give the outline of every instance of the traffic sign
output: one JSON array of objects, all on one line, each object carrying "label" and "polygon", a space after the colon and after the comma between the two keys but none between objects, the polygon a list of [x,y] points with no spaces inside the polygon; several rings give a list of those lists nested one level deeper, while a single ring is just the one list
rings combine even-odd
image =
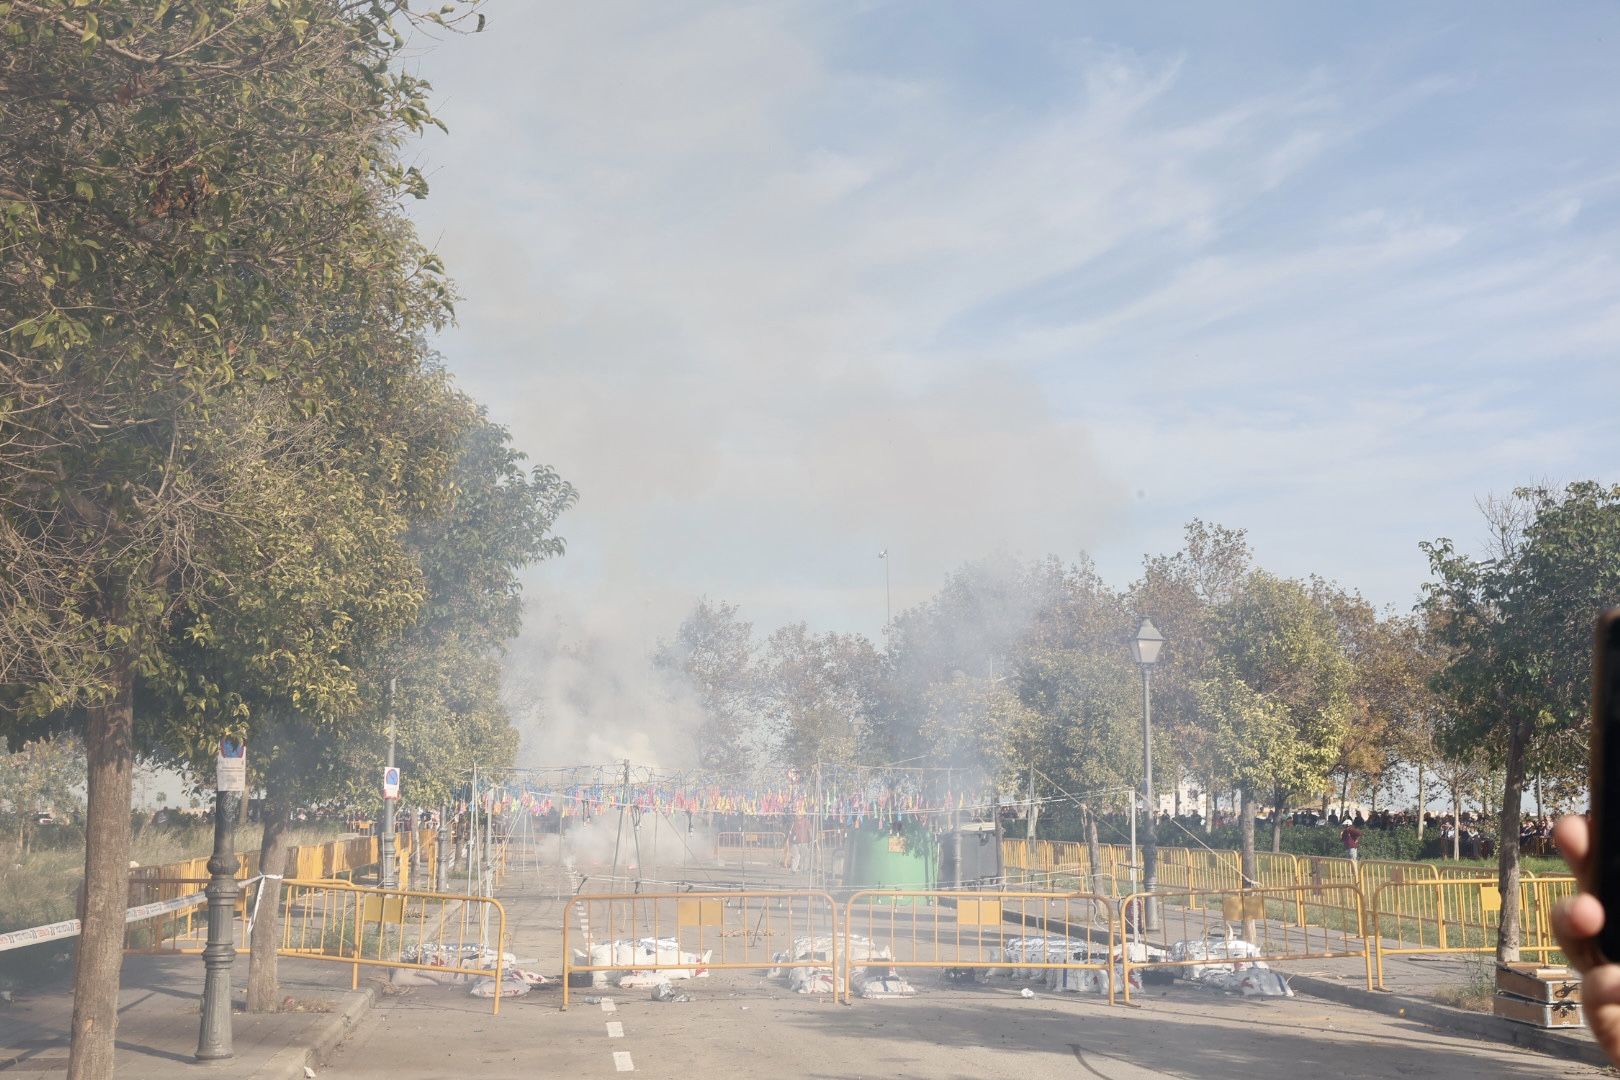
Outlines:
[{"label": "traffic sign", "polygon": [[384,798],[388,800],[395,800],[399,798],[400,768],[391,766],[385,768],[383,772],[383,786]]},{"label": "traffic sign", "polygon": [[230,792],[241,793],[246,791],[246,761],[244,740],[228,737],[221,741],[216,762],[216,790],[222,792]]}]

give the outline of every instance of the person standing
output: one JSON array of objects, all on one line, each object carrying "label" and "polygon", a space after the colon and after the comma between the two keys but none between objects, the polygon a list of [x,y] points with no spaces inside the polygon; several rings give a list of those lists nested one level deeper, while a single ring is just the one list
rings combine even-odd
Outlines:
[{"label": "person standing", "polygon": [[1358,862],[1358,852],[1359,842],[1362,836],[1362,830],[1353,823],[1347,823],[1341,833],[1341,840],[1346,852],[1345,857],[1354,862]]}]

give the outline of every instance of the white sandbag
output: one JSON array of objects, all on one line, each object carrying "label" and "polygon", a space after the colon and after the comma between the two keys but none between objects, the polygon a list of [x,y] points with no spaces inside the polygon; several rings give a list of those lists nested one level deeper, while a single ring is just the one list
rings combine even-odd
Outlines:
[{"label": "white sandbag", "polygon": [[[500,997],[516,997],[526,995],[531,988],[529,983],[514,973],[503,974],[500,984]],[[484,998],[491,998],[495,996],[496,980],[492,978],[482,978],[475,981],[469,992],[473,996]]]},{"label": "white sandbag", "polygon": [[858,977],[856,984],[858,997],[871,998],[914,995],[916,991],[906,979],[891,970],[886,973],[870,972]]},{"label": "white sandbag", "polygon": [[836,992],[836,980],[831,967],[795,967],[787,969],[787,982],[789,989],[796,993],[806,994],[825,993],[830,994]]},{"label": "white sandbag", "polygon": [[[685,979],[708,976],[705,966],[713,954],[709,951],[699,954],[681,951],[678,941],[669,938],[655,939],[648,938],[635,941],[617,940],[590,946],[588,952],[575,951],[576,964],[596,968],[628,969],[628,979],[655,971],[658,976],[670,979]],[[608,985],[607,971],[593,971],[592,986]],[[641,988],[652,986],[653,982],[637,978],[627,985],[622,978],[617,985]]]}]

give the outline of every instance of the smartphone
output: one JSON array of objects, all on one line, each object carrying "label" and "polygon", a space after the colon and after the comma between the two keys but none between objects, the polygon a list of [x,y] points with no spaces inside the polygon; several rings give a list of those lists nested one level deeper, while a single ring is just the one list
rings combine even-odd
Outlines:
[{"label": "smartphone", "polygon": [[1591,730],[1589,791],[1592,849],[1591,873],[1594,892],[1606,911],[1604,926],[1597,939],[1597,947],[1609,961],[1620,961],[1620,608],[1611,608],[1598,617],[1593,662],[1593,717]]}]

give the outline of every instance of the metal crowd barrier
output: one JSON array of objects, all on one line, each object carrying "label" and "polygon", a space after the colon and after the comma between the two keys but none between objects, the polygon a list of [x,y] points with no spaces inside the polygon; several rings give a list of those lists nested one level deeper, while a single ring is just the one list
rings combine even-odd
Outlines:
[{"label": "metal crowd barrier", "polygon": [[[1154,935],[1161,941],[1213,943],[1203,954],[1153,960],[1127,946],[1121,966],[1124,1002],[1130,1004],[1130,974],[1133,970],[1226,964],[1266,963],[1355,957],[1370,966],[1368,940],[1360,935],[1361,892],[1355,884],[1329,884],[1321,886],[1297,886],[1220,891],[1135,893],[1121,901],[1116,940],[1128,943],[1136,931],[1129,918],[1151,896],[1158,905],[1159,923]],[[1223,944],[1237,937],[1254,947],[1232,956]],[[1355,913],[1353,918],[1345,918],[1346,911]]]},{"label": "metal crowd barrier", "polygon": [[[1373,954],[1368,966],[1368,989],[1385,989],[1385,956],[1495,953],[1502,901],[1496,877],[1453,878],[1439,877],[1430,880],[1388,881],[1373,892],[1371,903]],[[1576,890],[1574,877],[1527,877],[1520,881],[1520,954],[1549,962],[1561,953],[1549,922],[1553,905]]]},{"label": "metal crowd barrier", "polygon": [[[842,954],[845,959],[840,986],[847,1004],[852,998],[854,972],[863,959],[880,968],[957,970],[966,974],[993,967],[1055,971],[1066,982],[1080,971],[1100,971],[1110,1005],[1116,1000],[1113,954],[1114,900],[1101,896],[1081,893],[915,890],[865,890],[854,893],[845,905]],[[1089,933],[1085,938],[1074,937],[1077,928],[1099,928],[1103,936],[1094,951]]]},{"label": "metal crowd barrier", "polygon": [[[575,974],[609,972],[786,969],[797,968],[838,970],[838,910],[830,894],[821,891],[736,891],[714,892],[603,894],[573,896],[564,911],[562,938],[563,964],[563,1009],[569,1006],[571,985]],[[790,954],[796,941],[804,942],[809,955],[795,959]],[[584,962],[576,961],[573,945],[582,945]],[[597,963],[592,949],[607,949]]]},{"label": "metal crowd barrier", "polygon": [[504,968],[503,951],[508,945],[505,909],[495,898],[399,889],[366,888],[342,882],[288,879],[282,885],[280,956],[344,963],[352,967],[351,987],[358,988],[361,966],[425,971],[494,980],[492,1010],[498,1015]]}]

